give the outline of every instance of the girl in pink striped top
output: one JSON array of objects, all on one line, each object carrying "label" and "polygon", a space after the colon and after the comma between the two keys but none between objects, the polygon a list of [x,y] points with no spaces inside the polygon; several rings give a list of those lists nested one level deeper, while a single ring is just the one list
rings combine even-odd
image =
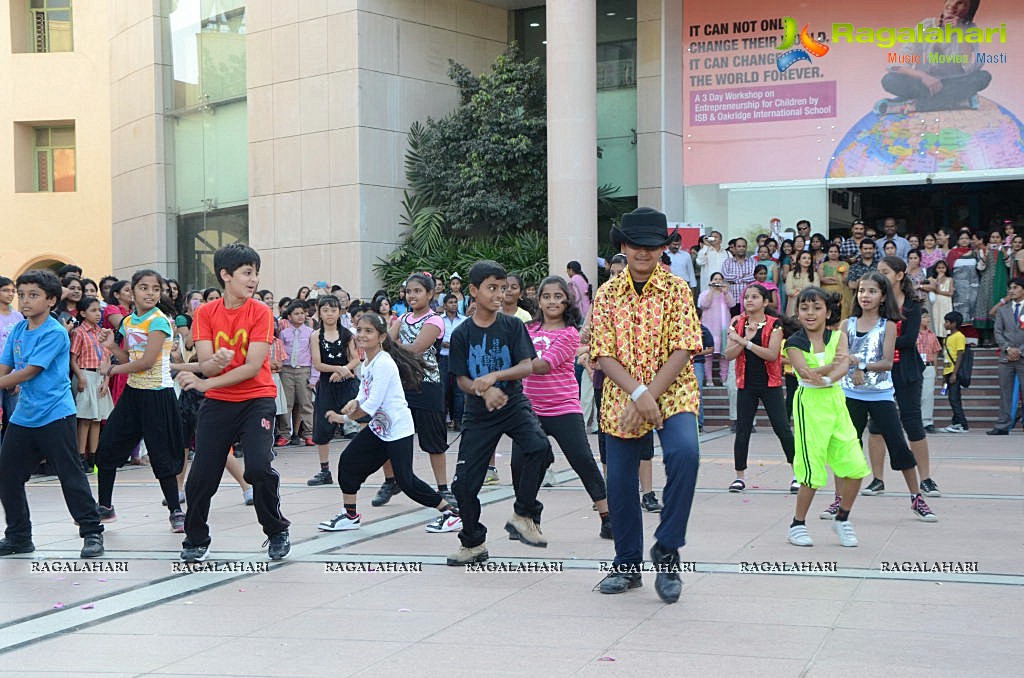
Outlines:
[{"label": "girl in pink striped top", "polygon": [[559,276],[550,276],[541,282],[538,295],[539,309],[536,318],[526,326],[537,354],[533,362],[533,374],[523,380],[524,393],[530,401],[544,431],[548,435],[554,437],[570,465],[581,479],[601,518],[600,537],[611,539],[605,484],[593,456],[585,428],[579,398],[579,388],[574,373],[575,356],[580,344],[578,327],[582,319],[579,308],[575,304],[567,282]]}]

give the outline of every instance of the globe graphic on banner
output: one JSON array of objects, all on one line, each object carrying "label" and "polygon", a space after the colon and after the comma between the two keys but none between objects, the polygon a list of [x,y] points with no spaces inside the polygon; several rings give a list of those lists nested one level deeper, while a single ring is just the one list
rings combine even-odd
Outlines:
[{"label": "globe graphic on banner", "polygon": [[1011,112],[987,99],[981,98],[979,108],[975,110],[970,109],[881,115],[871,111],[854,125],[838,144],[826,173],[827,178],[858,177],[913,173],[928,173],[1015,168],[1024,167],[1024,126]]}]

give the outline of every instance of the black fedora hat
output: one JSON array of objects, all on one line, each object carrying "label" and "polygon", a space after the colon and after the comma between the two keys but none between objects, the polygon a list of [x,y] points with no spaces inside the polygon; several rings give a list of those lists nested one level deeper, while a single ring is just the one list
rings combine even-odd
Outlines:
[{"label": "black fedora hat", "polygon": [[611,240],[613,245],[617,247],[624,243],[639,247],[653,248],[666,246],[675,232],[670,235],[667,231],[667,219],[665,214],[649,207],[641,207],[629,213],[623,214],[620,226],[611,228]]}]

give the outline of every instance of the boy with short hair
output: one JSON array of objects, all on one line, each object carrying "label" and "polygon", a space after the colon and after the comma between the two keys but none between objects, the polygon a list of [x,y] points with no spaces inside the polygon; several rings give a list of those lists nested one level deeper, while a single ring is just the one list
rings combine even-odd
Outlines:
[{"label": "boy with short hair", "polygon": [[[190,365],[192,370],[178,374],[178,381],[184,390],[196,390],[205,394],[205,401],[197,416],[195,454],[185,488],[188,504],[181,560],[198,563],[206,558],[210,541],[208,517],[211,500],[218,488],[229,450],[235,441],[240,441],[244,448],[245,479],[252,484],[255,511],[269,543],[269,557],[273,560],[283,559],[290,552],[289,521],[281,514],[279,490],[280,477],[272,465],[276,389],[269,366],[269,349],[274,340],[273,318],[267,306],[253,297],[258,282],[260,258],[256,251],[239,242],[217,250],[214,255],[214,266],[224,293],[222,298],[197,308],[193,322],[193,334],[199,362]],[[200,371],[208,378],[200,379],[194,372]]]},{"label": "boy with short hair", "polygon": [[[298,445],[313,446],[312,360],[310,349],[310,339],[314,331],[307,323],[307,303],[301,300],[294,300],[285,309],[284,316],[287,320],[280,332],[280,337],[289,357],[278,372],[284,387],[288,408],[288,421],[291,426],[291,444]],[[329,485],[333,483],[329,470],[323,470],[307,484],[314,485]]]},{"label": "boy with short hair", "polygon": [[0,447],[0,497],[7,520],[5,538],[0,541],[0,556],[35,551],[24,481],[44,457],[58,477],[68,510],[79,526],[79,532],[84,541],[81,558],[93,558],[103,555],[103,529],[97,507],[78,456],[76,408],[69,379],[70,339],[64,326],[51,315],[51,310],[61,297],[61,282],[49,271],[31,270],[17,278],[17,293],[24,318],[11,330],[0,356],[0,389],[11,389],[20,385],[23,397],[20,405],[11,417],[10,425]]},{"label": "boy with short hair", "polygon": [[952,424],[942,429],[943,432],[962,433],[969,431],[968,423],[963,411],[961,396],[961,387],[957,379],[957,374],[963,355],[966,350],[966,339],[960,328],[963,323],[963,317],[961,313],[955,311],[945,314],[944,320],[945,326],[949,334],[946,338],[943,375],[947,390],[947,395],[952,411]]},{"label": "boy with short hair", "polygon": [[521,380],[532,373],[532,360],[537,356],[524,324],[515,317],[500,313],[506,290],[507,271],[497,262],[486,260],[474,263],[469,272],[470,294],[476,301],[476,313],[456,328],[450,340],[449,367],[466,396],[461,444],[452,489],[459,506],[463,524],[459,536],[461,548],[447,559],[448,566],[486,561],[489,556],[485,543],[487,529],[480,522],[481,507],[478,496],[498,441],[503,434],[513,438],[512,476],[516,494],[514,513],[504,527],[511,537],[531,546],[546,547],[547,541],[539,527],[543,506],[537,499],[546,468],[554,461],[550,444],[522,390]]}]

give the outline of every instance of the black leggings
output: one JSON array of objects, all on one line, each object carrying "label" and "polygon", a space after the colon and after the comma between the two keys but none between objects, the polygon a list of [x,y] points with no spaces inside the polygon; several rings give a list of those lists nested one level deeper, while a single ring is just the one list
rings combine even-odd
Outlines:
[{"label": "black leggings", "polygon": [[384,441],[377,437],[368,427],[364,427],[342,452],[338,465],[338,481],[343,493],[355,495],[367,478],[381,468],[385,461],[391,461],[396,479],[401,490],[414,501],[424,506],[436,509],[443,501],[442,496],[414,474],[412,466],[413,460],[413,435],[394,441]]},{"label": "black leggings", "polygon": [[[555,416],[538,416],[541,427],[545,434],[555,439],[570,465],[580,478],[591,500],[595,502],[606,499],[607,495],[604,479],[594,459],[588,440],[582,416],[579,412]],[[516,448],[515,441],[512,449]]]},{"label": "black leggings", "polygon": [[[908,382],[904,381],[901,370],[895,369],[892,372],[892,379],[894,386],[894,396],[902,426],[907,438],[911,443],[926,439],[926,432],[924,428],[921,409],[921,381]],[[873,416],[868,425],[868,431],[872,434],[880,434],[884,432]]]},{"label": "black leggings", "polygon": [[735,470],[740,471],[746,470],[750,436],[759,400],[763,404],[773,429],[782,446],[788,463],[792,465],[794,457],[794,439],[786,411],[785,398],[781,387],[747,387],[737,390],[737,411],[736,434],[734,444],[734,452]]},{"label": "black leggings", "polygon": [[869,415],[874,423],[878,426],[889,451],[890,465],[893,470],[900,471],[916,467],[916,462],[903,434],[895,402],[891,400],[877,401],[866,401],[847,397],[846,401],[851,420],[856,430],[858,439],[861,439]]}]

